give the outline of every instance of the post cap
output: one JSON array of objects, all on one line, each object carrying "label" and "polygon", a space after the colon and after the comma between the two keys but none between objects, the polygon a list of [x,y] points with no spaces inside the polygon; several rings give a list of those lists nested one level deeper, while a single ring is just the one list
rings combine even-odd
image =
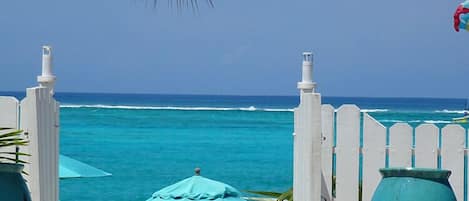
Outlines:
[{"label": "post cap", "polygon": [[312,62],[313,57],[313,53],[311,52],[303,52],[303,61],[308,62]]}]

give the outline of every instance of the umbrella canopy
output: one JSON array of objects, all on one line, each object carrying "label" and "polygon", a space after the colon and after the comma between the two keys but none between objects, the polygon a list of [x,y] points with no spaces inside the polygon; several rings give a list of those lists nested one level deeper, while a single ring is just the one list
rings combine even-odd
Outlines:
[{"label": "umbrella canopy", "polygon": [[213,201],[246,201],[241,198],[241,193],[237,190],[229,185],[203,177],[196,173],[196,175],[185,179],[181,181],[169,186],[162,189],[154,193],[147,201]]},{"label": "umbrella canopy", "polygon": [[91,177],[99,177],[110,176],[111,174],[91,166],[76,160],[63,155],[60,155],[59,160],[59,178],[63,179],[66,178],[70,178]]}]

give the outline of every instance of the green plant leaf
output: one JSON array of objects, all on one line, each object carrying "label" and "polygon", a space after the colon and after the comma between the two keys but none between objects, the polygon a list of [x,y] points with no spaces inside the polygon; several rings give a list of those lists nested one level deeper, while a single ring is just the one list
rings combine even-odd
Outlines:
[{"label": "green plant leaf", "polygon": [[283,193],[279,196],[278,195],[277,200],[282,201],[284,200],[293,201],[293,188],[290,188],[289,190]]},{"label": "green plant leaf", "polygon": [[0,152],[0,155],[3,154],[15,155],[24,156],[32,156],[29,154],[18,152]]},{"label": "green plant leaf", "polygon": [[272,197],[276,198],[278,201],[285,201],[283,200],[293,201],[293,188],[291,188],[287,191],[282,193],[275,192],[263,191],[245,191],[251,193],[265,196]]},{"label": "green plant leaf", "polygon": [[5,159],[3,160],[11,161],[17,163],[24,164],[28,164],[28,162],[18,159],[14,158],[4,157],[5,156],[0,156],[0,159]]},{"label": "green plant leaf", "polygon": [[278,192],[261,191],[248,191],[250,190],[246,191],[247,192],[254,194],[266,196],[271,197],[277,198],[278,197],[283,194]]}]

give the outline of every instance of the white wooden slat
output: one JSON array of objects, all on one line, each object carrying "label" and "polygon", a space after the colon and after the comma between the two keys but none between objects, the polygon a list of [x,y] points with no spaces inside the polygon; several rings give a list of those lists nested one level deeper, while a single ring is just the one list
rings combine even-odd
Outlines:
[{"label": "white wooden slat", "polygon": [[319,94],[307,93],[301,93],[301,102],[298,108],[295,109],[294,115],[295,119],[294,132],[295,132],[293,141],[294,145],[294,165],[293,182],[294,196],[299,200],[321,200],[321,184],[322,180],[321,175],[321,147],[321,98]]},{"label": "white wooden slat", "polygon": [[0,96],[0,128],[18,128],[19,114],[19,101],[14,97],[12,97]]},{"label": "white wooden slat", "polygon": [[31,194],[33,200],[39,200],[58,201],[58,195],[58,130],[56,124],[58,121],[57,111],[59,110],[57,102],[51,96],[49,88],[39,87],[27,89],[27,97],[21,101],[21,129],[28,133],[27,136],[30,142],[28,146],[23,149],[32,156],[26,158],[30,163],[25,165],[25,170],[30,174],[26,177]]},{"label": "white wooden slat", "polygon": [[322,105],[322,115],[321,119],[322,123],[322,134],[323,138],[322,145],[322,170],[326,187],[330,195],[332,195],[332,166],[333,144],[334,140],[333,137],[334,127],[333,129],[334,123],[334,110],[333,106],[329,105]]},{"label": "white wooden slat", "polygon": [[335,201],[354,201],[358,200],[358,196],[359,152],[360,117],[360,109],[354,105],[343,105],[337,110],[336,137],[336,197]]},{"label": "white wooden slat", "polygon": [[29,163],[24,166],[24,171],[28,172],[28,175],[25,176],[29,190],[30,190],[32,199],[38,199],[40,194],[39,189],[39,168],[32,168],[33,165],[37,167],[39,164],[39,160],[37,146],[37,124],[36,95],[36,91],[31,90],[27,90],[27,95],[21,102],[21,114],[20,118],[21,124],[21,129],[24,131],[27,138],[30,142],[28,146],[20,148],[22,152],[28,153],[32,156],[25,158]]},{"label": "white wooden slat", "polygon": [[403,123],[396,123],[390,128],[390,132],[389,159],[389,167],[411,167],[412,147],[412,129],[409,124]]},{"label": "white wooden slat", "polygon": [[452,173],[449,179],[449,181],[456,195],[457,200],[462,201],[464,198],[464,159],[465,137],[465,130],[459,125],[447,125],[442,129],[441,156],[441,165],[442,169],[451,170]]},{"label": "white wooden slat", "polygon": [[363,131],[363,161],[362,190],[362,201],[370,201],[374,192],[380,181],[381,177],[379,169],[385,167],[385,160],[386,138],[386,128],[381,124],[369,115],[365,113],[363,117],[363,122],[364,126]]},{"label": "white wooden slat", "polygon": [[439,129],[433,124],[422,124],[415,129],[415,167],[420,168],[437,168],[438,158],[438,147]]},{"label": "white wooden slat", "polygon": [[[18,127],[19,123],[19,101],[14,97],[0,96],[0,128],[13,128],[0,132],[3,134],[7,132],[15,131]],[[2,147],[4,148],[0,148],[0,151],[5,152],[15,152],[17,148],[13,147]]]}]

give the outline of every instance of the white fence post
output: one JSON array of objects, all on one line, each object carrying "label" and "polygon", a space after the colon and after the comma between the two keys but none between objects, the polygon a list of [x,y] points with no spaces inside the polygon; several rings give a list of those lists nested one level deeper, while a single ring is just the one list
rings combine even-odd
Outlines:
[{"label": "white fence post", "polygon": [[58,174],[59,164],[59,134],[58,125],[59,105],[53,97],[54,86],[55,78],[52,74],[51,67],[51,48],[48,46],[43,46],[43,68],[42,75],[37,77],[40,87],[28,88],[26,97],[21,102],[21,109],[20,126],[29,140],[29,146],[25,147],[23,151],[31,155],[25,159],[30,163],[25,165],[25,171],[30,174],[26,177],[33,201],[58,201],[59,195],[59,178]]},{"label": "white fence post", "polygon": [[321,113],[321,98],[320,94],[315,92],[315,84],[312,78],[312,73],[313,69],[312,64],[312,53],[306,52],[303,55],[302,81],[298,83],[298,87],[301,91],[299,107],[295,109],[294,116],[295,116],[294,135],[294,159],[293,196],[296,201],[321,201]]}]

